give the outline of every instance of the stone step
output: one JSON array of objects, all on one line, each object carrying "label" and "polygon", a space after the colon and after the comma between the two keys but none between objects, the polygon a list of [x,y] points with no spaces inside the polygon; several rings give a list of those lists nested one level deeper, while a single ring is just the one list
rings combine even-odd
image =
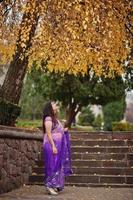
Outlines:
[{"label": "stone step", "polygon": [[83,132],[79,131],[81,132],[75,131],[71,131],[70,134],[71,138],[75,139],[79,138],[84,139],[86,138],[91,139],[111,139],[109,140],[113,139],[126,140],[124,139],[133,140],[133,132],[129,132],[127,131],[125,135],[125,132],[89,132],[81,131]]},{"label": "stone step", "polygon": [[[92,175],[90,174],[97,175],[99,174],[104,175],[133,175],[133,168],[123,167],[124,168],[120,167],[86,167],[82,166],[84,167],[73,167],[73,173],[76,174],[85,174]],[[32,172],[34,172],[31,174],[35,175],[44,174],[45,168],[43,167],[34,167]]]},{"label": "stone step", "polygon": [[129,146],[133,146],[133,140],[127,141],[129,140],[90,140],[86,139],[88,140],[75,139],[71,139],[71,145],[74,146],[91,146],[95,147],[102,146],[110,146],[114,147],[112,146],[118,146],[116,147],[120,146],[124,146],[128,147]]},{"label": "stone step", "polygon": [[107,134],[106,136],[106,134],[102,134],[90,133],[71,133],[70,136],[71,139],[77,139],[77,138],[82,140],[82,139],[86,140],[86,139],[101,140],[105,140],[103,139],[110,140],[112,139],[112,135],[111,134]]},{"label": "stone step", "polygon": [[77,167],[81,166],[96,167],[129,167],[133,166],[129,164],[133,164],[129,162],[128,163],[125,161],[117,160],[119,161],[111,160],[72,160],[72,166],[79,166]]},{"label": "stone step", "polygon": [[86,174],[90,175],[88,174],[103,175],[133,175],[133,168],[125,167],[78,167],[76,168],[77,167],[73,168],[73,173],[76,174]]},{"label": "stone step", "polygon": [[[131,167],[133,166],[132,163],[133,165],[132,161],[128,161],[128,162],[120,160],[115,161],[117,160],[72,160],[72,167],[78,167],[82,166],[86,167],[84,166],[91,167]],[[37,162],[36,160],[36,165],[39,167],[43,167],[44,164],[42,160],[38,160]]]},{"label": "stone step", "polygon": [[133,161],[133,153],[129,153],[128,155],[127,153],[127,160],[129,160]]},{"label": "stone step", "polygon": [[83,174],[85,173],[90,174],[94,174],[109,175],[133,175],[133,168],[123,167],[124,168],[120,167],[82,167],[84,168],[78,167],[80,168],[76,167],[78,168],[73,168],[74,173],[77,174]]},{"label": "stone step", "polygon": [[[100,187],[115,188],[133,188],[133,184],[128,184],[122,183],[124,184],[112,183],[114,184],[108,183],[73,183],[67,182],[66,181],[65,186],[80,187]],[[29,182],[28,185],[37,185],[44,186],[44,182]]]},{"label": "stone step", "polygon": [[[133,153],[111,153],[97,152],[93,153],[89,152],[90,153],[86,152],[81,152],[83,153],[77,152],[73,152],[71,156],[71,157],[74,161],[76,159],[85,160],[83,159],[88,160],[122,160],[133,161]],[[39,160],[43,160],[43,154],[40,154],[39,156]]]},{"label": "stone step", "polygon": [[[73,152],[71,156],[74,161],[76,159],[85,160],[83,159],[88,160],[128,160],[133,161],[133,153],[105,153],[99,152],[101,153],[97,152],[95,153],[81,152],[83,153],[77,152]],[[43,160],[43,154],[40,154],[39,156],[39,160]]]},{"label": "stone step", "polygon": [[[108,183],[72,183],[68,182],[64,184],[67,186],[69,186],[76,187],[74,186],[79,187],[101,187],[116,188],[133,188],[133,184],[129,184],[121,183],[123,184],[113,183],[114,184]],[[36,185],[42,185],[42,183],[38,184],[40,183],[36,183]]]},{"label": "stone step", "polygon": [[[133,184],[133,176],[131,175],[126,175],[128,176],[122,175],[118,176],[114,175],[89,175],[87,174],[83,175],[75,174],[76,175],[72,175],[66,178],[66,181],[69,183],[103,183],[101,184],[109,183],[113,184],[114,183],[121,184],[125,183],[126,184]],[[29,182],[31,183],[36,182],[40,182],[44,183],[44,175],[33,175],[29,177]]]},{"label": "stone step", "polygon": [[87,183],[91,183],[89,182],[94,183],[92,182],[97,183],[122,183],[133,184],[133,176],[131,175],[126,176],[124,175],[118,175],[120,176],[113,175],[91,175],[85,174],[87,175],[80,175],[77,174],[67,177],[66,181],[71,182],[71,183],[74,182]]},{"label": "stone step", "polygon": [[88,152],[88,153],[92,152],[93,153],[97,152],[106,153],[132,153],[133,151],[132,146],[131,148],[127,146],[128,147],[123,146],[125,147],[118,146],[120,147],[109,147],[111,146],[107,147],[109,146],[103,147],[105,146],[100,147],[96,147],[82,146],[71,146],[71,149],[72,153],[77,152],[77,153],[80,152],[78,153],[84,152]]},{"label": "stone step", "polygon": [[116,153],[87,153],[85,152],[81,153],[73,152],[71,156],[73,160],[76,159],[82,159],[82,160],[86,159],[90,160],[88,159],[93,160],[127,160],[125,159],[133,160],[133,154]]},{"label": "stone step", "polygon": [[89,152],[87,153],[92,152],[92,153],[97,152],[112,153],[132,153],[133,151],[132,146],[131,148],[127,146],[123,146],[125,147],[121,146],[117,147],[116,145],[116,147],[106,146],[107,147],[103,146],[102,147],[100,146],[96,147],[82,146],[71,146],[71,151],[74,152],[81,152],[79,153],[84,152]]},{"label": "stone step", "polygon": [[[74,131],[70,133],[71,148],[72,164],[73,174],[66,178],[66,185],[84,186],[103,187],[107,186],[108,187],[133,187],[133,134],[128,132],[124,134],[120,132],[102,132],[98,133],[90,132],[91,133],[83,132],[74,132]],[[33,169],[32,174],[29,179],[29,184],[37,184],[44,185],[44,163],[42,158],[44,154],[40,153],[40,160],[36,161],[35,165]]]}]

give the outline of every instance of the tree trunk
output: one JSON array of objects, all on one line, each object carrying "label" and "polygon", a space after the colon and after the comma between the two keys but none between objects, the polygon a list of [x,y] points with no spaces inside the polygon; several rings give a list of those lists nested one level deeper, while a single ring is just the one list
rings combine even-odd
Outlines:
[{"label": "tree trunk", "polygon": [[[38,16],[37,8],[39,4],[39,1],[36,1],[36,7],[33,13],[29,11],[23,15],[22,23],[21,24],[17,42],[16,46],[16,50],[12,60],[11,62],[7,73],[3,84],[1,89],[2,91],[0,95],[1,98],[4,99],[15,104],[18,104],[20,97],[22,89],[23,84],[23,80],[25,76],[28,63],[28,57],[27,53],[30,48],[32,44],[32,38],[34,37],[36,28],[37,26],[39,17]],[[23,35],[23,28],[28,29],[29,27],[29,37],[27,41],[25,42],[25,46],[24,48],[21,46],[23,41],[22,40],[21,36]],[[30,20],[27,23],[27,19],[32,19]],[[29,0],[28,4],[30,2]]]},{"label": "tree trunk", "polygon": [[72,103],[72,105],[71,103],[66,111],[66,120],[65,127],[69,127],[70,128],[72,123],[75,118],[77,114],[81,109],[81,106],[76,107],[78,106],[74,103]]},{"label": "tree trunk", "polygon": [[[16,108],[16,105],[18,105],[21,94],[23,83],[24,78],[25,76],[28,63],[28,52],[30,48],[32,45],[32,40],[35,34],[39,18],[39,14],[38,16],[39,10],[39,6],[40,0],[35,0],[35,7],[32,7],[32,3],[33,2],[29,0],[27,3],[28,10],[24,13],[20,27],[20,29],[18,34],[18,38],[16,44],[16,50],[14,54],[13,59],[11,62],[8,70],[3,84],[1,88],[0,89],[0,99],[2,102],[0,105],[0,110],[4,111],[3,112],[3,113],[0,117],[0,124],[7,125],[14,125],[17,117],[20,115],[20,107]],[[28,36],[26,40],[22,37],[27,32]],[[4,109],[7,108],[9,109]]]}]

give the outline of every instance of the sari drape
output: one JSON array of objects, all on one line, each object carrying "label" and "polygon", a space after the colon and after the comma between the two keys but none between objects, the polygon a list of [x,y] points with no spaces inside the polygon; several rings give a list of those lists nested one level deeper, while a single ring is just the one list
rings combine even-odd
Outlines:
[{"label": "sari drape", "polygon": [[[45,178],[44,183],[46,187],[49,187],[63,189],[64,187],[65,181],[65,177],[70,175],[71,174],[72,174],[71,162],[71,158],[70,139],[69,132],[64,132],[64,129],[61,123],[58,120],[58,123],[54,126],[53,124],[52,132],[51,130],[53,140],[57,149],[58,153],[57,154],[53,154],[52,149],[52,147],[48,139],[48,138],[47,134],[44,135],[43,146],[43,157],[44,163],[45,169],[44,167]],[[46,117],[45,120],[53,120],[49,117]]]}]

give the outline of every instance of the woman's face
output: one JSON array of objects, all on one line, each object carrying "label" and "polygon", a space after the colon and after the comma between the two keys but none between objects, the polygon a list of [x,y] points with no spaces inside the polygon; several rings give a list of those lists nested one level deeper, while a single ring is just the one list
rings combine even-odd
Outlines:
[{"label": "woman's face", "polygon": [[55,101],[51,102],[52,107],[55,114],[59,111],[59,105],[58,107],[57,102],[53,102]]}]

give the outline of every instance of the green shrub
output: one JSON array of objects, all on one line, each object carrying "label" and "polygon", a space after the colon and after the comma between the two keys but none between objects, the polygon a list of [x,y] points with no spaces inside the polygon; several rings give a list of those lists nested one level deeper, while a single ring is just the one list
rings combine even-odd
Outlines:
[{"label": "green shrub", "polygon": [[96,130],[101,130],[103,119],[104,118],[100,115],[102,114],[98,114],[95,118],[94,123],[93,121],[93,126],[94,126]]},{"label": "green shrub", "polygon": [[127,131],[128,129],[128,123],[126,122],[112,122],[112,130],[115,131]]},{"label": "green shrub", "polygon": [[112,122],[112,130],[115,131],[133,131],[133,124],[132,123],[124,122]]},{"label": "green shrub", "polygon": [[133,131],[133,123],[129,123],[128,126],[128,131]]},{"label": "green shrub", "polygon": [[94,114],[93,113],[90,108],[90,106],[88,107],[83,108],[80,115],[79,116],[78,120],[78,124],[84,126],[88,126],[92,125],[95,118]]},{"label": "green shrub", "polygon": [[18,116],[20,115],[21,109],[20,107],[16,105],[6,101],[2,99],[0,99],[0,125],[14,126],[15,124],[15,122]]},{"label": "green shrub", "polygon": [[109,103],[103,107],[104,123],[104,130],[112,131],[112,122],[116,122],[122,120],[124,115],[125,107],[125,99],[121,99],[120,101],[117,101]]}]

